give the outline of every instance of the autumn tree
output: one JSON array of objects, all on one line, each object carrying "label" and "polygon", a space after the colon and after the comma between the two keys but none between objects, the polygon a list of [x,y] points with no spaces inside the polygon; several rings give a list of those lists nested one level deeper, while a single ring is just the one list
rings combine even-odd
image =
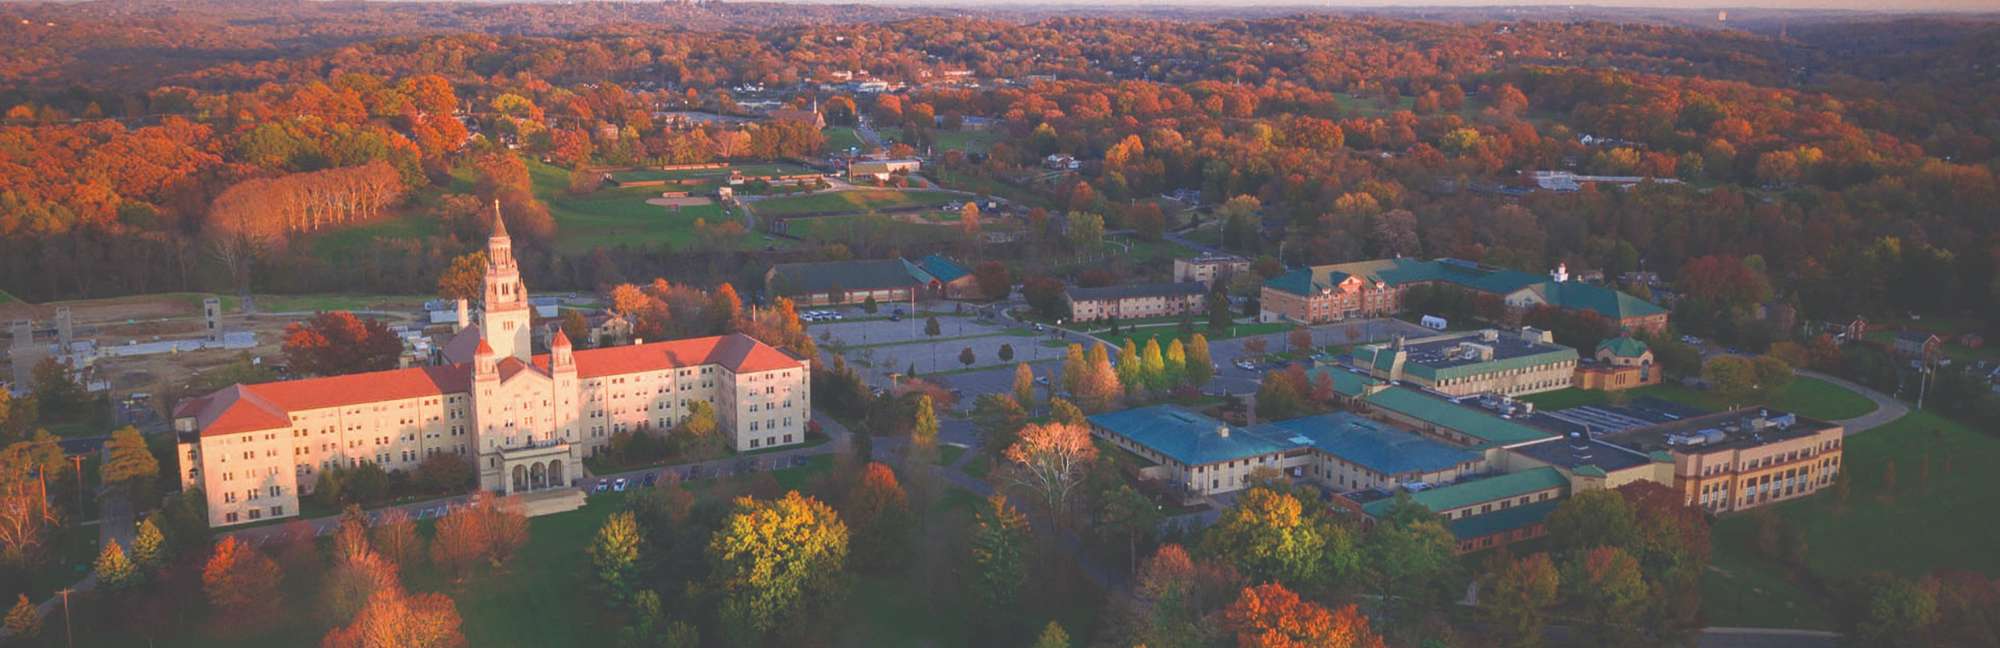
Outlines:
[{"label": "autumn tree", "polygon": [[484,249],[454,257],[449,267],[440,273],[437,283],[437,294],[440,299],[477,301],[482,298],[484,276],[488,260]]},{"label": "autumn tree", "polygon": [[503,566],[527,540],[527,525],[517,497],[501,499],[488,492],[474,494],[473,500],[438,519],[430,550],[432,563],[463,578],[475,567],[482,564],[494,568]]},{"label": "autumn tree", "polygon": [[1016,404],[1024,409],[1032,408],[1036,400],[1036,389],[1033,370],[1026,362],[1017,364],[1012,385],[1012,395]]},{"label": "autumn tree", "polygon": [[1084,385],[1088,379],[1091,369],[1086,360],[1085,353],[1082,346],[1077,344],[1069,344],[1066,350],[1062,368],[1063,391],[1072,397],[1076,397],[1082,390]]},{"label": "autumn tree", "polygon": [[333,629],[321,642],[322,648],[461,648],[468,645],[461,631],[462,620],[453,601],[444,594],[434,593],[411,594],[393,586],[374,593],[349,625]]},{"label": "autumn tree", "polygon": [[1066,513],[1076,487],[1080,485],[1087,465],[1097,457],[1097,451],[1086,427],[1069,423],[1052,422],[1044,424],[1030,424],[1021,429],[1018,440],[1006,450],[1005,457],[1015,466],[1011,474],[1015,482],[1040,494],[1050,512],[1060,518]]},{"label": "autumn tree", "polygon": [[1200,333],[1195,333],[1190,339],[1186,354],[1186,368],[1187,378],[1191,385],[1198,387],[1206,385],[1213,376],[1215,371],[1206,336]]},{"label": "autumn tree", "polygon": [[106,444],[107,457],[100,469],[100,478],[107,487],[118,489],[133,502],[142,504],[155,500],[151,495],[159,474],[159,464],[149,448],[145,439],[135,427],[127,426],[112,433],[110,440]]},{"label": "autumn tree", "polygon": [[849,528],[829,506],[793,491],[778,500],[736,499],[732,512],[711,539],[706,552],[712,572],[712,586],[721,596],[720,613],[729,634],[742,642],[754,643],[806,610],[822,607],[841,581],[849,551]]},{"label": "autumn tree", "polygon": [[248,634],[280,619],[284,603],[282,591],[279,587],[281,576],[277,564],[252,547],[237,540],[235,536],[224,536],[216,545],[202,572],[203,589],[216,616],[217,628],[232,634]]},{"label": "autumn tree", "polygon": [[1302,598],[1280,583],[1266,583],[1244,589],[1238,599],[1222,611],[1222,622],[1236,635],[1236,645],[1240,648],[1381,648],[1387,646],[1382,637],[1371,629],[1367,618],[1352,603],[1335,612]]},{"label": "autumn tree", "polygon": [[1537,553],[1519,558],[1511,558],[1502,553],[1495,553],[1480,593],[1481,617],[1494,632],[1496,643],[1506,648],[1534,648],[1542,645],[1543,633],[1549,610],[1558,600],[1560,577],[1547,553]]},{"label": "autumn tree", "polygon": [[398,508],[390,508],[381,512],[377,520],[369,529],[371,545],[384,559],[406,570],[424,555],[423,539],[417,534],[415,523],[405,510]]},{"label": "autumn tree", "polygon": [[908,497],[890,466],[877,462],[870,462],[863,467],[861,474],[842,500],[841,513],[851,529],[854,549],[852,553],[856,563],[863,566],[878,568],[894,564],[905,556],[909,546],[912,519]]},{"label": "autumn tree", "polygon": [[1628,633],[1647,603],[1647,589],[1637,561],[1628,553],[1615,547],[1600,547],[1576,553],[1562,571],[1561,580],[1569,608],[1575,610],[1585,633],[1599,644],[1613,644]]},{"label": "autumn tree", "polygon": [[1070,637],[1060,624],[1051,620],[1044,628],[1042,632],[1031,648],[1071,648]]},{"label": "autumn tree", "polygon": [[1296,496],[1256,486],[1242,493],[1235,506],[1223,511],[1216,523],[1203,534],[1201,548],[1204,555],[1231,564],[1253,581],[1275,581],[1302,588],[1315,587],[1354,572],[1359,564],[1353,536],[1349,530],[1316,513],[1309,512]]},{"label": "autumn tree", "polygon": [[303,374],[329,376],[394,368],[402,351],[402,342],[380,320],[365,320],[345,311],[320,312],[308,320],[287,325],[283,347],[287,363],[292,371]]},{"label": "autumn tree", "polygon": [[351,620],[365,608],[376,595],[399,587],[395,566],[367,546],[365,542],[358,550],[337,557],[322,581],[319,612],[335,624]]},{"label": "autumn tree", "polygon": [[1399,497],[1391,505],[1391,509],[1364,536],[1361,546],[1365,571],[1375,591],[1379,593],[1391,618],[1402,621],[1410,617],[1414,611],[1439,609],[1455,599],[1453,589],[1460,584],[1458,574],[1457,539],[1438,516],[1406,497]]},{"label": "autumn tree", "polygon": [[1005,265],[998,260],[990,260],[979,263],[975,267],[973,273],[982,295],[987,299],[1002,299],[1007,297],[1012,290],[1011,277]]}]

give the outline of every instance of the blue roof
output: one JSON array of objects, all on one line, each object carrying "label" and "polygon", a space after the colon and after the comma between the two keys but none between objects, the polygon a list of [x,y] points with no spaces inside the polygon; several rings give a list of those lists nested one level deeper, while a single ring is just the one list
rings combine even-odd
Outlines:
[{"label": "blue roof", "polygon": [[1392,476],[1445,470],[1461,464],[1479,461],[1481,455],[1459,449],[1346,412],[1338,412],[1264,424],[1251,428],[1253,433],[1294,442],[1303,439],[1307,445],[1378,473]]},{"label": "blue roof", "polygon": [[1293,447],[1238,428],[1234,428],[1214,419],[1175,405],[1157,405],[1089,416],[1088,420],[1094,425],[1110,430],[1185,465],[1203,465],[1255,457],[1284,451]]},{"label": "blue roof", "polygon": [[948,283],[970,274],[969,270],[955,261],[937,254],[933,254],[922,258],[915,264],[941,282]]}]

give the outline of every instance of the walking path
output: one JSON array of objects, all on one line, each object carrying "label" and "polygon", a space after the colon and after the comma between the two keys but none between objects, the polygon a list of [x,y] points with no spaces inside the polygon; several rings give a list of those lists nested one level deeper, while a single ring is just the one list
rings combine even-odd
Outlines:
[{"label": "walking path", "polygon": [[1828,382],[1855,392],[1873,401],[1876,406],[1875,410],[1861,416],[1837,421],[1843,426],[1845,435],[1854,435],[1897,420],[1908,414],[1910,410],[1906,404],[1899,400],[1869,387],[1861,385],[1839,377],[1808,370],[1801,369],[1794,372],[1798,375],[1818,379]]}]

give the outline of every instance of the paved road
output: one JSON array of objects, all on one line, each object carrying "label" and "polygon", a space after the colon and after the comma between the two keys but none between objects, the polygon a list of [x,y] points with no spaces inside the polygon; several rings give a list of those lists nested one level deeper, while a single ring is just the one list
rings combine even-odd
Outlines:
[{"label": "paved road", "polygon": [[1826,381],[1853,391],[1873,401],[1876,406],[1875,410],[1862,416],[1836,421],[1843,426],[1845,435],[1854,435],[1897,420],[1909,413],[1909,407],[1900,400],[1863,385],[1830,375],[1808,370],[1801,369],[1794,372],[1799,375]]}]

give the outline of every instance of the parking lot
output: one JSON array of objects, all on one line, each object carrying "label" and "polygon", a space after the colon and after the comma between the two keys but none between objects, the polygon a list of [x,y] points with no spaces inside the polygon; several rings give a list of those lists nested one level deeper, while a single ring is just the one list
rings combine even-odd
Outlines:
[{"label": "parking lot", "polygon": [[[848,319],[811,322],[807,325],[829,363],[834,354],[844,355],[848,363],[861,371],[870,385],[887,386],[889,373],[902,373],[914,368],[918,374],[979,373],[977,369],[1009,370],[1019,362],[1037,363],[1062,360],[1064,349],[1043,342],[1058,343],[1048,330],[1038,334],[1026,325],[998,320],[985,320],[965,314],[938,314],[939,332],[935,337],[925,333],[925,316],[906,317],[896,322],[880,314],[871,317],[860,315],[857,308],[840,310]],[[974,361],[969,366],[961,361],[962,352],[970,348]],[[1001,359],[1001,347],[1011,347],[1011,359]],[[891,312],[888,306],[881,313]]]}]

